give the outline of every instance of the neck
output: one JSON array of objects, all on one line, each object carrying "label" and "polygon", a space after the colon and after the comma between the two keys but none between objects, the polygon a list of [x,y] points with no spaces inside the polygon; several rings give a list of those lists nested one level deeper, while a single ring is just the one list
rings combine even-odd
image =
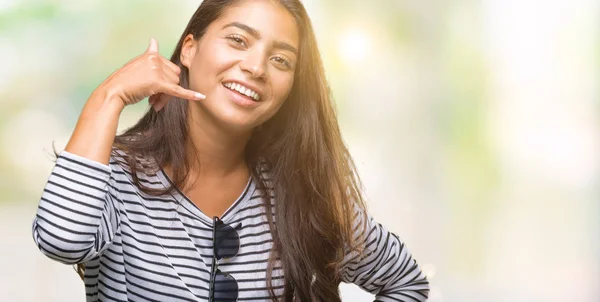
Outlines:
[{"label": "neck", "polygon": [[245,154],[245,148],[249,140],[252,133],[251,131],[240,133],[236,133],[218,124],[218,122],[203,109],[191,104],[188,108],[189,139],[188,150],[188,160],[190,164],[190,172],[199,176],[224,177],[238,171],[247,169]]}]

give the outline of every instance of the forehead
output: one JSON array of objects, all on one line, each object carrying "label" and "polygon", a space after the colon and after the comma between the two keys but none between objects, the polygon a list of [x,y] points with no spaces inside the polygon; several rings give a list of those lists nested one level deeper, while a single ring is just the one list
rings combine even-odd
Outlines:
[{"label": "forehead", "polygon": [[213,23],[214,28],[219,31],[223,29],[223,26],[232,22],[236,22],[244,24],[253,28],[260,32],[261,36],[266,39],[280,40],[297,46],[299,39],[299,30],[293,15],[281,5],[273,1],[259,0],[245,0],[225,10],[222,16]]}]

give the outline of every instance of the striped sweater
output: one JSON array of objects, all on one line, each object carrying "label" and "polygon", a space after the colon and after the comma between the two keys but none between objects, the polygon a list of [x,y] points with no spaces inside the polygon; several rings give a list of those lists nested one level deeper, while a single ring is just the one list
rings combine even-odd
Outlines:
[{"label": "striped sweater", "polygon": [[[43,254],[65,264],[85,264],[85,291],[87,301],[207,301],[212,258],[212,219],[206,215],[178,190],[167,196],[150,196],[142,192],[134,185],[129,170],[121,167],[114,156],[107,166],[62,150],[45,186],[32,227],[33,239]],[[366,213],[357,213],[355,225],[360,226],[363,219],[367,219],[368,235],[365,242],[365,253],[348,252],[341,267],[342,281],[355,284],[376,296],[377,301],[426,301],[429,287],[428,281],[402,241]],[[244,191],[221,218],[227,224],[239,227],[240,251],[234,258],[218,260],[219,269],[230,274],[237,280],[239,288],[238,301],[268,301],[266,278],[267,263],[272,243],[263,203],[264,199],[251,176]],[[138,175],[145,185],[156,188],[163,188],[171,184],[163,169],[152,175]],[[283,271],[280,263],[276,261],[273,272],[273,285],[276,295],[283,295]]]}]

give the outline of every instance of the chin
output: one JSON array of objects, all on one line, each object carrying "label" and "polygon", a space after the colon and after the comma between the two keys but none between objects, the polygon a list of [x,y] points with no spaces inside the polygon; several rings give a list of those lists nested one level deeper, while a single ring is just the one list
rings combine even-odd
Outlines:
[{"label": "chin", "polygon": [[251,132],[258,124],[255,120],[250,118],[247,116],[240,116],[240,114],[236,114],[234,115],[230,115],[220,116],[219,121],[222,127],[226,128],[227,130],[242,134],[247,132]]}]

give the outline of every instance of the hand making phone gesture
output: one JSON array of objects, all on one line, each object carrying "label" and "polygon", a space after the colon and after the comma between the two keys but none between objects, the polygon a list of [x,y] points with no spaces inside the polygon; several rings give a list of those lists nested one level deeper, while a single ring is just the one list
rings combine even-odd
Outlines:
[{"label": "hand making phone gesture", "polygon": [[202,100],[206,97],[200,93],[183,88],[179,84],[179,76],[181,71],[179,67],[159,54],[157,41],[152,37],[149,46],[145,52],[130,61],[110,75],[92,94],[84,107],[70,140],[65,149],[68,152],[103,163],[108,164],[113,142],[115,137],[120,114],[125,106],[137,103],[148,96],[149,101],[156,111],[161,110],[173,96],[183,99],[194,101]]}]

